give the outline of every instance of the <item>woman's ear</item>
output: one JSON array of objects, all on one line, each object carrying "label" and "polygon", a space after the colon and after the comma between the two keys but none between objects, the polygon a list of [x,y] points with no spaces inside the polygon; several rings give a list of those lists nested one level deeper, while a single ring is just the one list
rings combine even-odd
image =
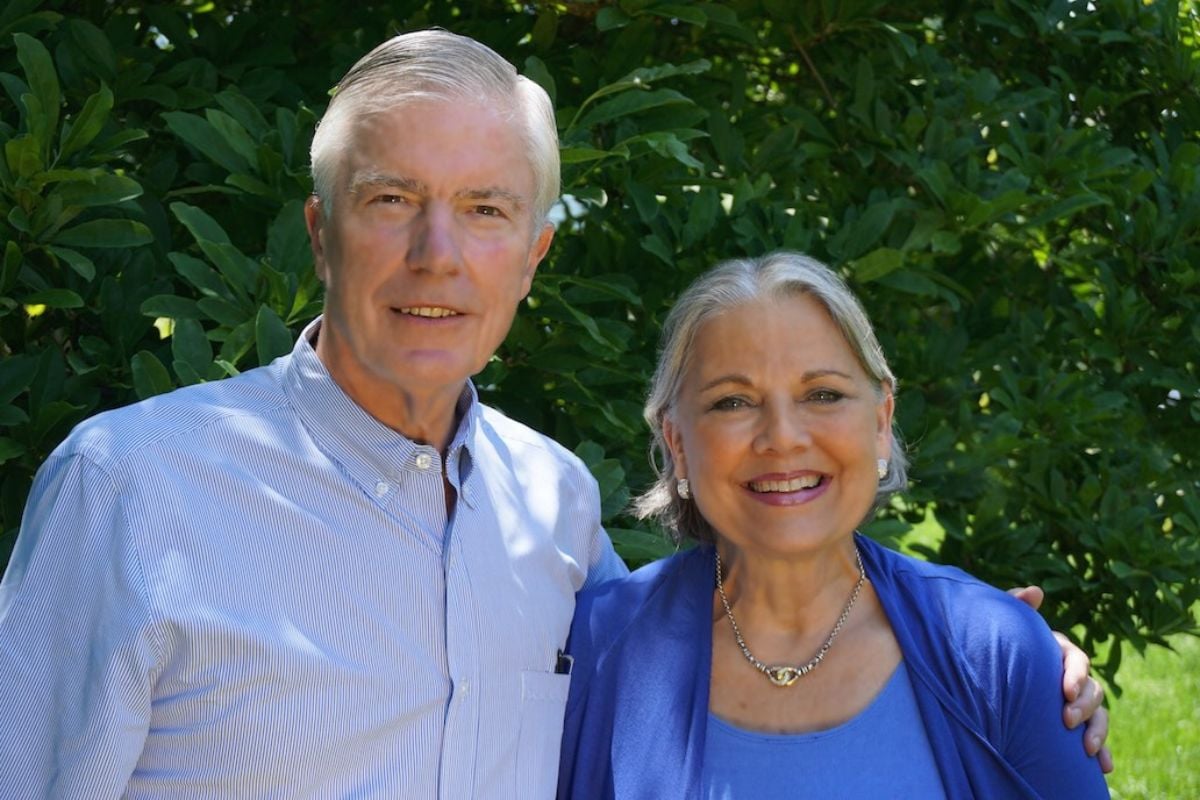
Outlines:
[{"label": "woman's ear", "polygon": [[688,474],[686,463],[686,459],[679,427],[675,424],[670,415],[666,414],[663,419],[662,425],[664,442],[671,456],[674,467],[674,478],[686,478]]},{"label": "woman's ear", "polygon": [[893,433],[892,428],[894,408],[894,397],[891,387],[885,384],[883,388],[883,396],[876,406],[877,426],[877,449],[878,457],[890,461],[892,454]]}]

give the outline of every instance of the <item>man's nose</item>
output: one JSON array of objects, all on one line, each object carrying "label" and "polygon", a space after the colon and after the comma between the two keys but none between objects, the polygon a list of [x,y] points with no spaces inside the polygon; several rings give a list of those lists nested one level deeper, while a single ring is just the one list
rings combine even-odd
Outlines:
[{"label": "man's nose", "polygon": [[461,263],[461,253],[453,210],[431,205],[423,209],[417,218],[409,251],[409,265],[413,270],[436,272],[456,272]]}]

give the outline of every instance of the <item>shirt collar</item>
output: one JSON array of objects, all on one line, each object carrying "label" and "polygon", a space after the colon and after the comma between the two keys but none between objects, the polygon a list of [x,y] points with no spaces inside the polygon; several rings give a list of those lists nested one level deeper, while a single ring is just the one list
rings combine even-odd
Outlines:
[{"label": "shirt collar", "polygon": [[[401,483],[412,473],[435,469],[442,472],[441,456],[435,446],[416,443],[374,418],[345,393],[332,377],[316,353],[312,343],[320,329],[322,317],[318,317],[302,331],[284,368],[284,387],[290,403],[321,448],[342,464],[352,478],[370,492],[382,481]],[[470,449],[481,413],[476,390],[468,380],[455,408],[459,423],[447,451],[448,475],[452,485],[459,491],[473,471]]]}]

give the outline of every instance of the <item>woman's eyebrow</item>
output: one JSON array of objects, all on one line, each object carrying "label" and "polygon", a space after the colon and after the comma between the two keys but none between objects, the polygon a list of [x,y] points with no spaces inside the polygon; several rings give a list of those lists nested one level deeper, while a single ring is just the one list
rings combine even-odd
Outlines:
[{"label": "woman's eyebrow", "polygon": [[[731,373],[714,378],[700,387],[700,391],[704,392],[722,384],[729,383],[746,386],[752,386],[753,382],[748,376],[738,373]],[[831,376],[843,378],[849,380],[853,380],[852,376],[841,370],[833,368],[820,368],[807,371],[801,375],[801,382],[807,383]]]}]

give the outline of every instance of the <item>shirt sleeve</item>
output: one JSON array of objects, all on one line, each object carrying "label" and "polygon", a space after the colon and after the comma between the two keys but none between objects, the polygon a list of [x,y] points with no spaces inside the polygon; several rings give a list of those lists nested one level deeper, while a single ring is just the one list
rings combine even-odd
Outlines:
[{"label": "shirt sleeve", "polygon": [[1041,797],[1108,798],[1109,794],[1097,759],[1086,755],[1083,743],[1083,725],[1072,730],[1066,728],[1062,720],[1062,656],[1060,648],[1043,620],[1031,608],[1016,608],[1014,624],[1019,630],[1010,630],[1007,646],[997,654],[1008,679],[997,686],[1005,694],[1001,707],[1004,736],[1002,745],[1006,759]]},{"label": "shirt sleeve", "polygon": [[55,455],[43,465],[33,485],[12,557],[0,588],[0,753],[4,753],[4,767],[0,772],[0,796],[9,800],[55,797],[120,798],[141,753],[149,725],[151,687],[158,658],[147,592],[117,488],[109,474],[82,455]]},{"label": "shirt sleeve", "polygon": [[626,564],[616,552],[610,538],[601,526],[597,523],[597,530],[593,537],[588,572],[584,586],[589,587],[598,585],[606,581],[623,577],[629,574],[629,570]]}]

